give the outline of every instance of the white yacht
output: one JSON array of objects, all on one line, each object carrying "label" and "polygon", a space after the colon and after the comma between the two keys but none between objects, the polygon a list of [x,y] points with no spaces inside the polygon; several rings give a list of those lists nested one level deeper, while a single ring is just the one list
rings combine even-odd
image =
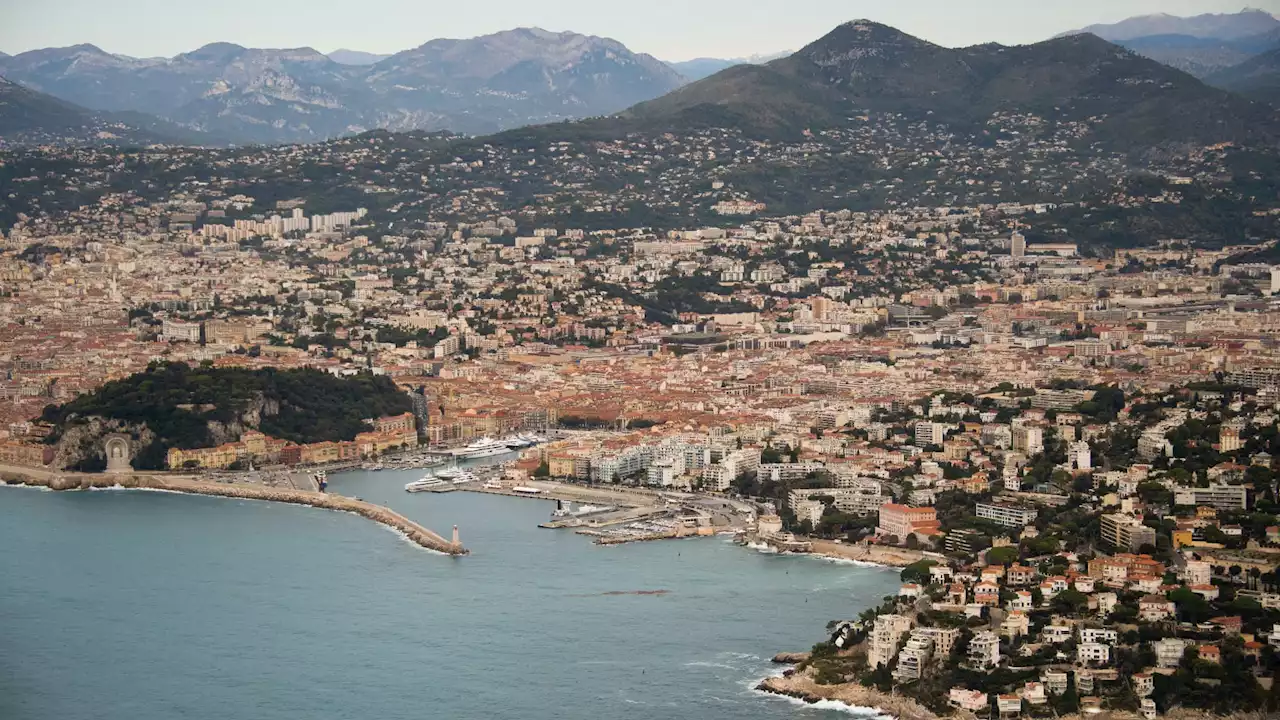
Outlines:
[{"label": "white yacht", "polygon": [[455,466],[438,471],[433,476],[437,478],[451,480],[463,475],[469,474],[465,469]]},{"label": "white yacht", "polygon": [[428,476],[419,480],[411,482],[405,485],[405,491],[412,493],[427,491],[449,485],[449,481],[442,478]]},{"label": "white yacht", "polygon": [[480,480],[477,476],[469,472],[463,472],[452,479],[452,485],[461,485]]},{"label": "white yacht", "polygon": [[482,438],[457,451],[454,455],[460,459],[475,459],[491,457],[511,452],[511,448],[505,443],[489,438]]}]

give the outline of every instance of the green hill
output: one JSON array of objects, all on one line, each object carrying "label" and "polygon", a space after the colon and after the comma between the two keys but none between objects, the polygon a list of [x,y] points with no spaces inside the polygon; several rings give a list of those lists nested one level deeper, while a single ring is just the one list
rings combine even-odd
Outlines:
[{"label": "green hill", "polygon": [[140,145],[163,144],[203,145],[225,144],[212,136],[185,128],[153,116],[135,112],[103,112],[93,111],[23,86],[0,77],[0,146],[8,144],[18,145],[60,141],[79,143],[107,142]]},{"label": "green hill", "polygon": [[1256,56],[1238,65],[1220,71],[1206,78],[1206,82],[1219,87],[1280,108],[1280,47]]},{"label": "green hill", "polygon": [[943,48],[877,23],[856,21],[841,26],[793,55],[760,66],[734,67],[626,111],[622,118],[654,127],[734,120],[752,131],[791,135],[810,129],[840,126],[862,113],[893,113],[944,120],[962,129],[979,127],[995,112],[1034,113],[1055,121],[1097,121],[1096,136],[1107,143],[1145,147],[1167,142],[1272,142],[1279,135],[1273,115],[1266,107],[1204,84],[1195,78],[1090,35],[1077,35],[1014,48],[991,44],[959,49]]},{"label": "green hill", "polygon": [[55,427],[48,441],[57,444],[65,465],[90,470],[102,468],[101,437],[116,431],[132,435],[138,446],[133,467],[140,469],[162,469],[168,449],[210,447],[237,439],[244,430],[255,429],[271,436],[299,443],[349,440],[369,429],[366,419],[409,412],[412,407],[410,398],[387,377],[364,374],[342,378],[314,369],[284,370],[217,369],[174,364],[154,365],[144,372],[107,384],[66,404],[46,407],[41,419]]}]

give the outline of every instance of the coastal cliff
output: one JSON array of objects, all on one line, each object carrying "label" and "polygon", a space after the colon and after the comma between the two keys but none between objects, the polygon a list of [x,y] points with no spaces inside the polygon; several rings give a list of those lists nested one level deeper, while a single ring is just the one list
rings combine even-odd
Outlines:
[{"label": "coastal cliff", "polygon": [[454,556],[467,555],[468,551],[461,544],[455,544],[417,523],[386,507],[339,495],[254,485],[210,482],[183,476],[166,476],[158,474],[60,474],[45,472],[0,473],[5,481],[48,488],[57,491],[118,488],[155,490],[231,498],[280,502],[354,513],[404,534],[407,539],[424,548]]}]

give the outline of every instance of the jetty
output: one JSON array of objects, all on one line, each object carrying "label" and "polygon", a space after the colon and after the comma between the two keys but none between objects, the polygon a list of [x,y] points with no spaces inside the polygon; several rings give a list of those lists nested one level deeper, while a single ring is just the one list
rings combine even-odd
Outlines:
[{"label": "jetty", "polygon": [[0,477],[4,482],[49,488],[56,491],[66,491],[115,488],[164,491],[229,498],[288,503],[356,514],[400,532],[410,541],[424,548],[452,556],[466,555],[469,551],[458,542],[456,526],[452,541],[384,506],[345,496],[306,490],[241,483],[213,482],[186,475],[170,475],[163,473],[122,473],[118,474],[60,473],[0,465]]}]

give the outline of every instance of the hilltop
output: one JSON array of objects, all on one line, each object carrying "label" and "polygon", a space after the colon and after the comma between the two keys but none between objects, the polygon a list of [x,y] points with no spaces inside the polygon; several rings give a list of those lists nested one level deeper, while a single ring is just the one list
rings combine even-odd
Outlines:
[{"label": "hilltop", "polygon": [[1275,137],[1272,117],[1263,107],[1204,84],[1195,78],[1090,35],[1077,35],[1016,48],[991,44],[950,50],[874,22],[856,21],[841,26],[791,56],[760,66],[737,66],[627,111],[623,116],[651,126],[708,123],[735,124],[756,132],[794,135],[810,129],[849,125],[866,113],[893,113],[942,119],[959,127],[978,128],[997,112],[1037,114],[1049,122],[1089,122],[1095,138],[1117,145],[1149,146],[1167,142],[1263,141]]},{"label": "hilltop", "polygon": [[59,461],[72,469],[93,470],[101,468],[100,438],[111,433],[131,434],[138,450],[133,461],[136,469],[163,469],[168,449],[210,447],[238,439],[244,430],[258,430],[270,436],[298,443],[349,440],[369,429],[365,419],[411,411],[411,400],[386,377],[363,374],[342,378],[317,370],[262,370],[193,368],[181,363],[154,365],[141,373],[107,383],[91,394],[83,395],[63,405],[47,407],[40,419],[54,427],[49,441],[57,444]]}]

